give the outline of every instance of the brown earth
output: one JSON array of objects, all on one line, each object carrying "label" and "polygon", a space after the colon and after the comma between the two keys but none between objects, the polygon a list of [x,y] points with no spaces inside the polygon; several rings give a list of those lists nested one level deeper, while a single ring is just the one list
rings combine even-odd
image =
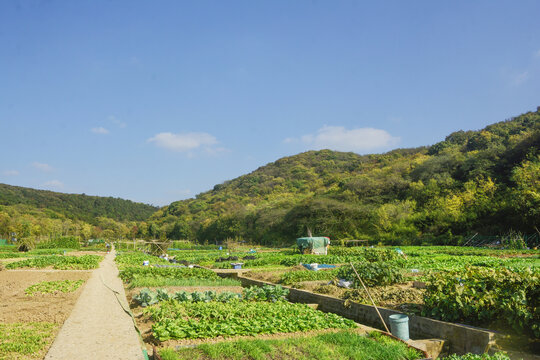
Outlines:
[{"label": "brown earth", "polygon": [[0,272],[0,323],[25,322],[52,322],[60,325],[67,319],[81,292],[84,286],[79,287],[75,292],[69,293],[43,294],[37,294],[33,296],[26,296],[25,289],[34,284],[44,281],[71,280],[77,280],[81,279],[86,281],[90,275],[90,271],[48,271],[6,270]]},{"label": "brown earth", "polygon": [[298,265],[290,268],[280,269],[271,270],[273,269],[263,269],[251,270],[243,275],[253,279],[269,282],[275,283],[275,284],[279,283],[281,276],[285,273],[292,271],[305,270],[305,269],[302,265]]}]

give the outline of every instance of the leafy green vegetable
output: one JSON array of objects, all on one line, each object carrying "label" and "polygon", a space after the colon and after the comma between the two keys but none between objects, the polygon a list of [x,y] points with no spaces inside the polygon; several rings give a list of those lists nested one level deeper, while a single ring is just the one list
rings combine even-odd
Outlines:
[{"label": "leafy green vegetable", "polygon": [[60,280],[58,281],[46,281],[42,282],[32,285],[25,290],[25,292],[28,296],[32,296],[36,294],[36,293],[45,294],[60,292],[64,293],[73,292],[79,288],[84,282],[84,280]]},{"label": "leafy green vegetable", "polygon": [[271,302],[240,302],[226,303],[213,301],[209,302],[187,302],[167,301],[145,309],[145,313],[150,315],[155,322],[152,328],[155,337],[161,341],[172,339],[185,339],[208,338],[222,336],[269,334],[332,328],[353,328],[357,326],[354,322],[331,313],[324,313],[313,309],[304,304],[294,304],[283,301]]},{"label": "leafy green vegetable", "polygon": [[41,359],[40,352],[44,349],[46,345],[52,342],[52,336],[57,325],[51,323],[39,322],[32,322],[30,323],[12,323],[6,324],[0,323],[0,356],[4,359]]},{"label": "leafy green vegetable", "polygon": [[11,269],[27,267],[32,268],[44,268],[52,265],[54,269],[70,270],[75,269],[93,269],[98,267],[103,257],[96,255],[84,255],[79,257],[73,256],[45,256],[32,258],[7,264],[5,268]]}]

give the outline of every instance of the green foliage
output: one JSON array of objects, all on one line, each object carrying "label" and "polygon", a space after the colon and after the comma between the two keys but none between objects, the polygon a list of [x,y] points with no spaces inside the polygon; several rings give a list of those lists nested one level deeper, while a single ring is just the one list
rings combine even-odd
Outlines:
[{"label": "green foliage", "polygon": [[505,353],[499,352],[493,355],[483,354],[480,355],[476,354],[469,353],[464,355],[461,355],[453,354],[447,357],[442,358],[442,360],[510,360],[510,356],[509,358]]},{"label": "green foliage", "polygon": [[29,359],[41,359],[43,355],[39,353],[53,340],[53,336],[56,326],[55,324],[42,322],[33,322],[29,323],[0,323],[0,353],[3,359],[18,359],[22,358]]},{"label": "green foliage", "polygon": [[46,281],[42,282],[32,285],[25,290],[26,295],[31,296],[38,294],[47,294],[60,292],[64,293],[73,292],[77,290],[84,282],[84,280],[60,280],[58,281]]},{"label": "green foliage", "polygon": [[142,307],[144,307],[155,304],[159,301],[157,293],[149,289],[144,289],[140,291],[140,293],[134,296],[133,299],[139,303]]},{"label": "green foliage", "polygon": [[195,292],[179,291],[172,294],[169,294],[166,289],[158,289],[154,291],[147,289],[142,289],[140,293],[134,296],[134,299],[143,307],[163,301],[173,300],[180,302],[211,302],[209,301],[228,302],[242,299],[241,294],[228,291],[218,293],[212,290],[202,292],[196,291]]},{"label": "green foliage", "polygon": [[[353,264],[354,267],[362,279],[362,280],[366,286],[379,286],[390,285],[404,281],[403,280],[402,268],[394,263],[386,262],[376,262],[366,263],[365,262]],[[359,281],[351,266],[350,265],[346,265],[339,268],[337,272],[337,277],[344,280],[352,281],[355,287],[361,286]]]},{"label": "green foliage", "polygon": [[119,272],[119,277],[126,282],[142,277],[168,278],[179,279],[186,279],[190,278],[195,279],[211,279],[209,280],[219,279],[219,276],[214,271],[202,268],[187,268],[189,267],[181,268],[172,267],[162,268],[149,266],[139,267],[129,266],[131,267],[126,267]]},{"label": "green foliage", "polygon": [[195,286],[241,286],[241,281],[230,278],[219,278],[221,277],[210,279],[184,278],[145,276],[137,276],[129,282],[129,288],[144,287],[176,286],[178,287]]},{"label": "green foliage", "polygon": [[143,261],[149,261],[149,265],[160,264],[170,264],[167,260],[160,258],[157,256],[146,254],[139,252],[130,252],[126,253],[120,253],[116,256],[115,261],[118,264],[122,266],[127,265],[143,265]]},{"label": "green foliage", "polygon": [[304,304],[294,304],[283,301],[271,302],[236,302],[230,303],[214,302],[186,302],[168,301],[145,309],[145,313],[150,315],[155,322],[152,328],[155,337],[161,341],[172,339],[186,339],[209,338],[221,336],[228,337],[238,335],[249,335],[283,333],[331,328],[353,328],[357,326],[354,322],[331,313],[324,313],[313,309]]},{"label": "green foliage", "polygon": [[80,245],[79,241],[76,237],[72,236],[67,236],[63,237],[59,237],[49,241],[37,243],[36,248],[39,249],[59,249],[57,248],[66,249],[79,249]]},{"label": "green foliage", "polygon": [[73,256],[45,256],[32,258],[7,264],[6,268],[10,269],[23,268],[27,267],[30,268],[43,268],[51,266],[55,269],[68,270],[85,270],[97,268],[102,259],[102,256],[94,255],[84,255],[79,257]]},{"label": "green foliage", "polygon": [[469,268],[464,271],[454,271],[446,273],[435,273],[428,278],[424,301],[423,315],[453,322],[463,322],[475,325],[488,325],[495,320],[500,321],[502,326],[508,326],[520,333],[524,332],[535,338],[540,338],[540,273],[534,272],[529,269],[514,271],[507,269],[475,268]]},{"label": "green foliage", "polygon": [[328,333],[311,336],[294,337],[286,339],[274,339],[262,340],[258,339],[240,340],[232,342],[223,342],[212,344],[205,344],[192,348],[187,348],[176,351],[172,349],[162,349],[160,354],[164,360],[196,359],[223,360],[227,359],[246,360],[278,359],[299,360],[309,359],[332,360],[361,360],[365,359],[378,360],[412,360],[422,358],[421,354],[404,344],[386,336],[362,335],[350,330],[344,330],[333,333]]},{"label": "green foliage", "polygon": [[122,199],[109,197],[90,196],[83,194],[66,194],[43,190],[39,190],[3,184],[0,184],[0,205],[13,205],[22,204],[34,207],[44,207],[70,218],[93,223],[96,218],[101,217],[107,217],[118,221],[135,220],[145,220],[158,209],[153,206]]},{"label": "green foliage", "polygon": [[154,291],[147,289],[142,289],[134,298],[140,305],[144,307],[163,301],[174,300],[180,302],[208,302],[212,301],[225,302],[229,302],[234,300],[249,301],[268,301],[273,302],[285,300],[286,296],[288,295],[289,291],[280,286],[273,286],[267,285],[262,287],[253,286],[248,288],[244,288],[242,294],[227,291],[218,293],[212,290],[201,292],[197,291],[193,292],[179,291],[173,294],[169,294],[166,289],[158,289]]},{"label": "green foliage", "polygon": [[502,245],[507,249],[513,249],[517,250],[526,249],[527,245],[522,235],[513,231],[511,231],[507,236],[503,237],[502,241]]},{"label": "green foliage", "polygon": [[400,245],[410,243],[419,239],[456,244],[462,237],[480,232],[487,234],[505,234],[511,229],[527,234],[535,233],[535,226],[540,228],[540,191],[538,178],[540,173],[540,112],[530,112],[508,121],[493,124],[480,131],[459,131],[450,135],[443,141],[429,148],[402,149],[383,154],[362,156],[352,153],[343,153],[326,150],[311,151],[277,160],[249,174],[215,186],[213,190],[200,194],[196,198],[173,203],[155,213],[152,220],[171,235],[203,242],[239,237],[249,241],[265,244],[280,243],[290,244],[296,237],[305,236],[308,227],[317,235],[329,236],[333,239],[366,239]]},{"label": "green foliage", "polygon": [[284,288],[280,285],[274,286],[269,285],[265,285],[261,287],[253,286],[243,289],[242,298],[246,301],[269,301],[273,302],[285,300],[289,293],[289,290]]}]

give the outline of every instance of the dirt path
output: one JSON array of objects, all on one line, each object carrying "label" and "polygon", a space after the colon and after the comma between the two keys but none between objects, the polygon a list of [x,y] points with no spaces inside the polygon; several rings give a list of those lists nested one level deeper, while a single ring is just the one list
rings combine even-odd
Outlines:
[{"label": "dirt path", "polygon": [[124,312],[115,295],[107,286],[119,292],[119,298],[125,308],[129,309],[121,281],[118,277],[118,270],[114,262],[114,251],[105,257],[99,268],[93,272],[77,302],[71,314],[64,324],[45,358],[46,360],[71,359],[122,359],[131,360],[144,359],[141,346],[130,316]]}]

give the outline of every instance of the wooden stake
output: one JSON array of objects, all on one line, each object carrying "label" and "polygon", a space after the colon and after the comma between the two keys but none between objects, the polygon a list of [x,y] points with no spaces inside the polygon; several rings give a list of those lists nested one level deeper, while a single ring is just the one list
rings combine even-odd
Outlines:
[{"label": "wooden stake", "polygon": [[352,268],[359,280],[364,289],[367,293],[377,313],[387,332],[388,333],[390,333],[390,331],[387,326],[375,303],[370,294],[370,293],[359,275],[354,266],[352,262],[350,264]]}]

